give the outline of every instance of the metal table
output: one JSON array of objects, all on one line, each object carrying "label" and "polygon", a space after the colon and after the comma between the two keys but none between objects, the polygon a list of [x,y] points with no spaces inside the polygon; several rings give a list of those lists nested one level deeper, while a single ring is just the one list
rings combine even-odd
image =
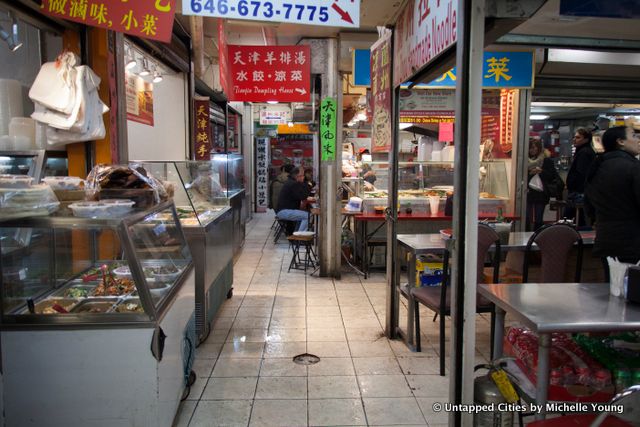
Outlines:
[{"label": "metal table", "polygon": [[[415,284],[416,260],[419,255],[430,253],[440,254],[447,248],[448,240],[442,238],[441,234],[397,234],[397,240],[399,248],[403,248],[410,255],[407,267],[408,283],[405,285],[401,284],[400,275],[400,268],[396,269],[393,285],[396,294],[394,312],[392,318],[392,327],[395,332],[402,337],[409,348],[415,351],[414,338],[414,313],[412,309],[413,301],[409,292],[409,286]],[[524,251],[529,239],[534,232],[510,232],[508,244],[501,244],[501,251]],[[399,311],[400,295],[407,298],[409,306],[406,332],[399,327]],[[593,245],[595,232],[591,231],[580,232],[583,239],[583,246]],[[399,263],[407,261],[398,258]],[[398,256],[403,251],[398,250]],[[537,249],[534,244],[533,249]]]},{"label": "metal table", "polygon": [[504,320],[506,311],[539,335],[538,360],[536,392],[536,404],[542,405],[542,411],[536,415],[536,419],[544,419],[546,414],[545,408],[548,396],[549,376],[549,351],[552,332],[604,332],[640,330],[640,306],[626,303],[622,298],[609,296],[609,285],[605,283],[525,283],[523,284],[479,284],[478,292],[496,305],[496,324],[494,336],[494,357],[501,357],[504,331]]}]

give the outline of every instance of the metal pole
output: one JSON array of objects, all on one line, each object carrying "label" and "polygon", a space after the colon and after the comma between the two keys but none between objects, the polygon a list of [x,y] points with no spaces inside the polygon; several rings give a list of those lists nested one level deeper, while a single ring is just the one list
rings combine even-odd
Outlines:
[{"label": "metal pole", "polygon": [[[399,315],[399,302],[397,301],[398,295],[395,288],[396,285],[400,285],[399,277],[400,277],[399,271],[400,267],[397,261],[398,252],[397,237],[397,211],[396,207],[398,202],[398,163],[399,141],[399,128],[397,127],[399,110],[399,87],[393,90],[392,107],[392,118],[391,128],[393,132],[391,148],[389,154],[389,161],[390,165],[388,195],[388,208],[386,213],[387,235],[387,283],[386,306],[385,332],[387,337],[393,339],[397,337],[397,330]],[[413,311],[413,307],[408,307],[409,312]],[[389,78],[393,82],[393,76]],[[392,37],[392,47],[394,40]],[[409,286],[413,286],[410,281]]]},{"label": "metal pole", "polygon": [[[473,404],[473,368],[475,360],[475,328],[477,272],[477,234],[479,183],[479,155],[481,120],[482,74],[482,61],[484,38],[485,0],[459,0],[457,19],[457,43],[456,64],[457,68],[454,182],[454,200],[453,223],[455,241],[451,242],[453,247],[452,290],[452,326],[450,384],[451,401],[457,404]],[[473,422],[473,414],[450,413],[449,424],[457,426],[471,426]]]}]

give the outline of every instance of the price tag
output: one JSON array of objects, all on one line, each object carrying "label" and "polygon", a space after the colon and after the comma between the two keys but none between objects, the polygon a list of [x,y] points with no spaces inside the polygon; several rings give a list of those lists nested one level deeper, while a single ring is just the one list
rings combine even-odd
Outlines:
[{"label": "price tag", "polygon": [[514,403],[518,401],[519,397],[507,375],[505,371],[501,369],[498,369],[491,372],[491,377],[501,393],[505,399],[509,403]]}]

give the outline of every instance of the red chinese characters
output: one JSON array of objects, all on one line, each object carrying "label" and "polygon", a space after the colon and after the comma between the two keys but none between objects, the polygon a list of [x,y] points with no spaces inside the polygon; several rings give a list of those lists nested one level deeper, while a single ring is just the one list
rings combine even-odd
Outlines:
[{"label": "red chinese characters", "polygon": [[169,42],[171,37],[175,11],[175,0],[144,0],[140,1],[126,0],[43,0],[41,8],[42,12],[48,15],[80,23],[146,38]]},{"label": "red chinese characters", "polygon": [[310,46],[250,46],[228,45],[228,60],[232,85],[228,94],[229,101],[260,102],[272,101],[285,102],[308,102],[310,98]]}]

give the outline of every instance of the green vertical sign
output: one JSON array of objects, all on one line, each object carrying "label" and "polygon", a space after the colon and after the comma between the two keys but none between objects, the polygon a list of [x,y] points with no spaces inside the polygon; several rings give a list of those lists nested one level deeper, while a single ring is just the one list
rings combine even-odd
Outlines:
[{"label": "green vertical sign", "polygon": [[336,110],[337,112],[336,101],[334,98],[326,98],[321,101],[320,118],[320,130],[321,152],[321,161],[334,161],[336,157],[336,125],[337,121]]}]

